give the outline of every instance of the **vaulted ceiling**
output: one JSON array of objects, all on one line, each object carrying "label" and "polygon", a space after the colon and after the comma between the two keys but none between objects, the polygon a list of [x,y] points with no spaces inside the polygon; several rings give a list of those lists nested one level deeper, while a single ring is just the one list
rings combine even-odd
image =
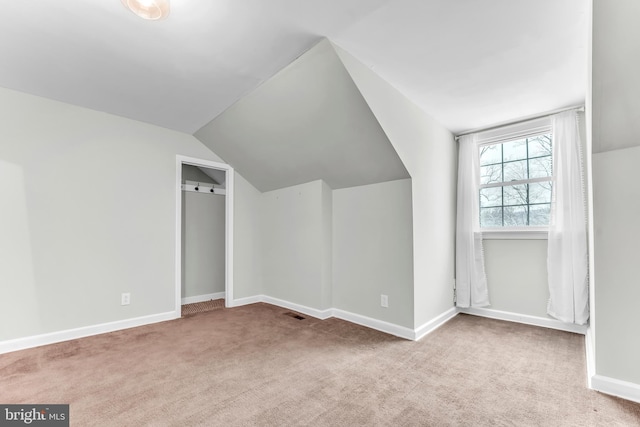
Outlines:
[{"label": "vaulted ceiling", "polygon": [[579,0],[173,0],[168,20],[144,21],[127,10],[119,0],[24,0],[4,2],[0,7],[0,86],[193,134],[263,192],[321,178],[335,189],[410,177],[393,146],[338,57],[336,48],[366,67],[453,133],[485,126],[584,102],[586,89],[587,2]]},{"label": "vaulted ceiling", "polygon": [[0,8],[0,86],[30,93],[190,133],[195,132],[326,37],[356,57],[450,130],[455,132],[584,102],[586,83],[587,2],[580,0],[213,0],[172,0],[169,19],[156,22],[143,21],[125,9],[119,0],[22,0],[3,2]]},{"label": "vaulted ceiling", "polygon": [[334,189],[358,186],[408,178],[409,174],[377,120],[328,40],[324,39],[291,64],[195,133],[196,137],[230,164],[259,190],[268,191],[321,179]]}]

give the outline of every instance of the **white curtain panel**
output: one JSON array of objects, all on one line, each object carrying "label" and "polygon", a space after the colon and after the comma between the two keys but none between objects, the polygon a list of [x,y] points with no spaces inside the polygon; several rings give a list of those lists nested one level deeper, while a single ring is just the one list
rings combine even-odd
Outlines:
[{"label": "white curtain panel", "polygon": [[587,238],[581,145],[576,111],[568,111],[552,116],[553,148],[553,180],[551,213],[548,240],[548,280],[550,295],[548,306],[548,314],[564,322],[580,324],[586,324],[589,317],[588,282],[588,263]]},{"label": "white curtain panel", "polygon": [[486,279],[479,216],[479,193],[480,175],[479,156],[477,140],[477,134],[462,136],[459,140],[459,153],[457,199],[456,257],[456,306],[461,307],[482,307],[490,305]]}]

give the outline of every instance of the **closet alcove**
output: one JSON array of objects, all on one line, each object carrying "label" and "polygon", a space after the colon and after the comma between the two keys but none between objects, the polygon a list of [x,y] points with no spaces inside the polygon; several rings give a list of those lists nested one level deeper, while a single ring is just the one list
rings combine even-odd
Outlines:
[{"label": "closet alcove", "polygon": [[225,249],[226,171],[182,164],[182,242],[181,305],[221,299],[225,298]]}]

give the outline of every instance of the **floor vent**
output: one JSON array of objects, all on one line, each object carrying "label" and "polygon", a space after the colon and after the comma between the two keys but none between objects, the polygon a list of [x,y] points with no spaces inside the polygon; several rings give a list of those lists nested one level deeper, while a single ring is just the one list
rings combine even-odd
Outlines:
[{"label": "floor vent", "polygon": [[296,313],[292,312],[287,312],[283,314],[294,318],[298,320],[303,320],[306,318]]}]

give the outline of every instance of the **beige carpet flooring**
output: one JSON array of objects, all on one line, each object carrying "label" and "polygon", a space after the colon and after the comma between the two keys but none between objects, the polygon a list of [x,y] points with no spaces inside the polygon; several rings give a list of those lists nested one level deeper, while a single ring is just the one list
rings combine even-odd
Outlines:
[{"label": "beige carpet flooring", "polygon": [[322,321],[308,317],[302,320],[283,314],[289,311],[262,303],[235,308],[214,310],[171,321],[8,354],[0,355],[0,403],[70,403],[71,426],[508,426],[640,426],[640,405],[588,390],[585,384],[584,337],[574,334],[461,314],[417,343],[404,340],[336,319]]},{"label": "beige carpet flooring", "polygon": [[186,304],[181,305],[181,316],[189,316],[194,314],[201,313],[213,310],[224,308],[225,304],[225,299],[219,299],[215,300],[210,300],[196,303]]}]

